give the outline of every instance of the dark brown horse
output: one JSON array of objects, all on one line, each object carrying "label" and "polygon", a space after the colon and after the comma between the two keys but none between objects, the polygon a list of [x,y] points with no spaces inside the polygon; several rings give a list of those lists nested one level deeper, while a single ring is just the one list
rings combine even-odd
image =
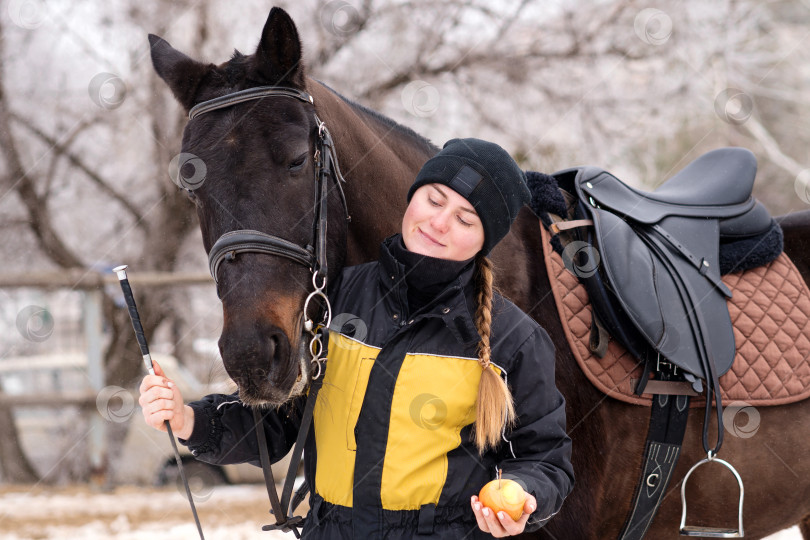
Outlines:
[{"label": "dark brown horse", "polygon": [[[153,65],[186,110],[201,101],[259,85],[277,85],[304,90],[314,97],[314,106],[288,97],[265,98],[214,111],[188,122],[181,151],[196,156],[205,165],[206,175],[193,192],[206,250],[225,232],[236,229],[253,229],[275,234],[303,246],[311,241],[313,214],[313,152],[318,129],[314,114],[324,121],[336,142],[351,221],[347,229],[338,190],[331,191],[329,206],[329,272],[376,258],[381,239],[399,230],[407,189],[419,168],[438,148],[413,132],[346,99],[306,75],[301,63],[301,46],[294,23],[282,10],[272,9],[255,55],[236,55],[219,66],[193,61],[159,38],[151,37]],[[536,217],[525,208],[509,235],[493,252],[499,288],[547,329],[557,345],[557,384],[567,399],[568,426],[573,442],[577,484],[561,511],[536,537],[566,539],[615,538],[628,511],[640,464],[650,410],[608,399],[593,387],[580,371],[565,341],[542,258],[540,233]],[[221,266],[218,285],[225,316],[220,348],[228,372],[239,385],[243,397],[254,403],[280,403],[304,387],[308,374],[301,324],[304,300],[311,287],[308,269],[287,259],[260,254],[244,254]],[[806,451],[810,433],[810,400],[790,406],[760,408],[760,429],[753,438],[726,437],[721,456],[736,466],[745,482],[745,527],[748,538],[760,538],[802,521],[810,512],[810,452]],[[672,487],[647,538],[676,538],[680,511],[677,480],[682,479],[688,467],[704,457],[700,439],[702,411],[691,415],[682,454]],[[718,526],[718,520],[735,523],[736,487],[713,476],[695,477],[698,492],[690,504],[690,520]],[[782,222],[788,251],[806,278],[810,277],[810,211],[785,217]]]}]

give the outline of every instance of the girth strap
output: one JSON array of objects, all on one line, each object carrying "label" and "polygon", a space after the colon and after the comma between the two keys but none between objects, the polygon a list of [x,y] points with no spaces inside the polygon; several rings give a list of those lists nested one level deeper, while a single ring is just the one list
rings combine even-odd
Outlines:
[{"label": "girth strap", "polygon": [[640,540],[644,537],[656,514],[665,494],[680,454],[689,412],[689,396],[656,395],[653,402],[641,473],[635,492],[629,515],[619,536],[619,540]]}]

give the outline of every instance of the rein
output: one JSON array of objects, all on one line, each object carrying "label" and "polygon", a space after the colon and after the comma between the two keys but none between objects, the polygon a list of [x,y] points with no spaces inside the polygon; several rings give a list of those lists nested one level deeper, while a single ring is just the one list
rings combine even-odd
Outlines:
[{"label": "rein", "polygon": [[[300,539],[298,528],[303,526],[303,517],[294,515],[296,504],[291,504],[294,481],[311,424],[316,397],[321,384],[323,347],[320,330],[331,324],[331,308],[326,293],[328,269],[327,262],[327,228],[328,184],[330,177],[338,188],[347,222],[350,221],[345,194],[342,185],[345,181],[339,168],[335,146],[326,125],[315,115],[318,131],[314,160],[315,166],[315,212],[312,242],[306,246],[301,246],[278,236],[254,230],[236,230],[225,233],[214,243],[209,253],[209,269],[216,282],[219,268],[223,262],[232,261],[241,253],[257,253],[287,258],[307,267],[311,272],[313,289],[307,297],[303,307],[304,330],[311,335],[309,350],[313,367],[316,371],[313,376],[292,457],[279,501],[271,467],[261,411],[254,407],[253,412],[262,468],[276,524],[262,526],[262,530],[274,530],[291,531]],[[199,103],[189,110],[189,118],[193,119],[205,113],[268,97],[287,97],[314,105],[311,94],[292,88],[273,86],[262,86],[232,93]],[[308,313],[310,302],[317,296],[326,306],[320,323],[315,323]],[[307,488],[306,483],[299,489],[293,502],[301,502]]]}]

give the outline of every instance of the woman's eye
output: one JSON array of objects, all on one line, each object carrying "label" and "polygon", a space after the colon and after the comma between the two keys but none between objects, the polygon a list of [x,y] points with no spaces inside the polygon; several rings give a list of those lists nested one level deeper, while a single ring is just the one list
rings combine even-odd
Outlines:
[{"label": "woman's eye", "polygon": [[472,226],[472,223],[465,221],[462,217],[458,216],[457,217],[458,220],[463,226],[468,227]]},{"label": "woman's eye", "polygon": [[436,201],[429,197],[428,198],[429,203],[433,206],[440,206],[440,204]]},{"label": "woman's eye", "polygon": [[306,153],[298,158],[289,165],[289,170],[293,171],[298,170],[299,170],[303,167],[306,162]]}]

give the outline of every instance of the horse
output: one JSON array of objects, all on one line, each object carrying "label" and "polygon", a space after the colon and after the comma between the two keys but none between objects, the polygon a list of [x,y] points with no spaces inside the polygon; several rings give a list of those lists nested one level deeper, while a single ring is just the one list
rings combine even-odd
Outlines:
[{"label": "horse", "polygon": [[[283,87],[312,95],[312,103],[282,95],[239,103],[189,120],[183,136],[182,152],[205,170],[205,178],[188,191],[196,209],[206,252],[223,234],[236,229],[252,229],[276,235],[302,247],[311,242],[316,209],[313,200],[314,157],[322,121],[332,136],[345,183],[330,186],[327,198],[326,279],[331,280],[342,267],[376,259],[381,240],[400,229],[407,191],[421,165],[439,150],[429,140],[342,95],[307,75],[301,59],[301,43],[294,21],[280,8],[271,9],[257,49],[251,56],[235,52],[231,59],[219,65],[196,62],[156,36],[150,36],[153,67],[187,111],[200,102],[258,86]],[[556,345],[556,384],[566,398],[569,433],[572,439],[576,486],[559,513],[537,532],[524,534],[525,538],[579,539],[616,537],[623,526],[640,468],[650,409],[609,399],[594,387],[579,369],[565,340],[542,257],[541,237],[537,217],[524,207],[510,233],[492,253],[498,288],[546,329]],[[308,268],[289,259],[260,253],[241,253],[218,269],[217,290],[222,302],[224,321],[219,347],[226,369],[237,384],[244,402],[258,406],[277,405],[304,391],[312,375],[303,326],[305,302],[312,289]],[[745,482],[745,527],[748,538],[760,538],[802,522],[804,539],[810,539],[810,453],[803,451],[810,422],[810,400],[784,406],[760,408],[760,428],[755,438],[727,437],[721,456],[735,465]],[[704,481],[690,506],[690,517],[697,522],[710,522],[720,514],[736,515],[736,495],[724,482]],[[786,249],[807,281],[810,276],[810,210],[781,218]],[[681,457],[673,477],[681,480],[690,466],[705,456],[701,447],[702,411],[691,411]],[[675,537],[681,508],[674,486],[664,500],[646,538]],[[338,186],[345,192],[345,205]]]}]

